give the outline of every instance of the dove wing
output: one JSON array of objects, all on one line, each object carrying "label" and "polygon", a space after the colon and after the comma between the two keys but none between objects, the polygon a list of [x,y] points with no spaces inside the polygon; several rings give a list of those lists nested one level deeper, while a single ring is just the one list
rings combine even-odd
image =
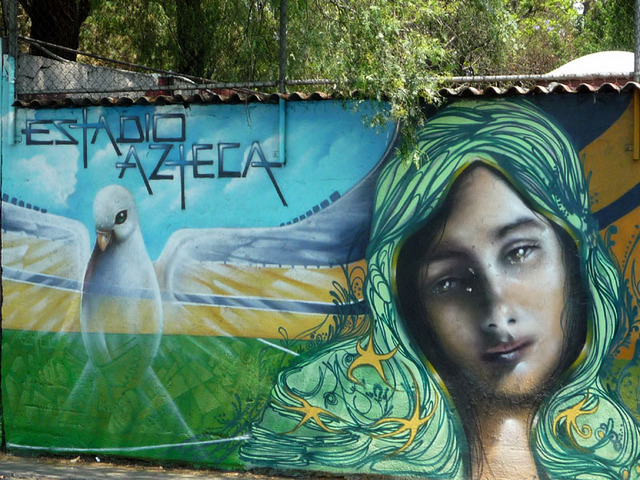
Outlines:
[{"label": "dove wing", "polygon": [[[301,219],[279,227],[231,229],[223,228],[178,230],[169,239],[155,266],[164,301],[165,333],[211,335],[256,336],[270,338],[293,337],[309,331],[332,315],[341,315],[345,307],[362,309],[362,299],[350,294],[354,282],[362,282],[364,258],[371,218],[371,207],[378,170],[374,170],[343,197],[334,196],[332,201]],[[354,267],[359,271],[357,278],[351,278],[350,272]]]},{"label": "dove wing", "polygon": [[3,328],[14,329],[53,331],[79,331],[80,298],[82,289],[82,279],[90,253],[89,233],[83,223],[71,219],[19,206],[2,201],[2,279],[4,303],[2,308],[3,318]]}]

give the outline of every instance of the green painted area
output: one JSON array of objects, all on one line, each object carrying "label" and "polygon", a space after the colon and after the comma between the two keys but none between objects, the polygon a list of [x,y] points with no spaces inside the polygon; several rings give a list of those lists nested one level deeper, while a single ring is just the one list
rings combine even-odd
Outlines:
[{"label": "green painted area", "polygon": [[635,355],[631,360],[613,359],[608,359],[603,366],[601,375],[605,388],[611,391],[616,392],[622,403],[631,414],[640,422],[640,354],[637,350]]},{"label": "green painted area", "polygon": [[297,357],[254,339],[218,337],[164,336],[151,369],[146,369],[136,382],[114,382],[113,377],[91,367],[80,335],[6,330],[2,340],[2,386],[7,447],[14,450],[35,448],[54,452],[87,453],[180,461],[196,464],[212,464],[224,468],[240,467],[237,451],[252,422],[259,418],[266,404],[277,372]]}]

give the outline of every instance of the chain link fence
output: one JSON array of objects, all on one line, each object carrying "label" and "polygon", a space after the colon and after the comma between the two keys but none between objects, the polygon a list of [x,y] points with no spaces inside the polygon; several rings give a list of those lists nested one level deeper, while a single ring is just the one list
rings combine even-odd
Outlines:
[{"label": "chain link fence", "polygon": [[[211,80],[203,76],[180,73],[170,69],[154,68],[130,61],[117,60],[99,52],[80,50],[83,37],[85,46],[92,44],[86,40],[92,36],[84,30],[107,28],[89,18],[91,10],[102,3],[90,0],[1,0],[2,16],[2,36],[5,40],[3,48],[16,58],[16,95],[21,100],[48,99],[76,97],[99,99],[104,97],[176,95],[192,95],[198,93],[224,93],[230,89],[252,94],[257,90],[274,91],[282,82],[283,78],[266,81],[222,82]],[[162,16],[156,11],[157,18],[148,17],[155,12],[146,10],[155,2],[139,0],[131,12],[137,23],[147,22],[148,31],[136,32],[141,37],[153,37],[154,31],[162,27]],[[123,56],[133,56],[126,50],[130,42],[128,31],[104,33],[95,43],[95,48],[106,47],[112,53],[124,50]],[[197,50],[182,52],[179,63],[187,69],[196,63]],[[275,41],[273,79],[278,77],[278,24],[273,24],[276,30],[269,34]],[[159,42],[153,46],[162,56],[164,46]],[[174,4],[188,4],[190,0],[178,0]],[[295,81],[298,84],[317,83],[313,81]],[[125,6],[118,15],[126,15],[128,11]],[[102,2],[103,9],[110,4],[119,2]],[[157,54],[147,52],[148,57]],[[161,57],[156,63],[163,63]]]},{"label": "chain link fence", "polygon": [[[321,32],[328,17],[323,15],[323,2],[291,2],[287,20],[287,0],[120,0],[0,0],[2,24],[3,49],[16,59],[16,94],[19,100],[79,98],[127,97],[221,93],[285,92],[287,87],[298,90],[310,86],[335,86],[338,82],[319,78],[292,80],[285,75],[323,75],[295,69],[294,62],[287,63],[287,57],[303,56],[305,44],[311,41],[323,43],[327,38],[309,36],[309,32]],[[554,81],[576,83],[597,80],[619,83],[631,78],[633,71],[588,74],[564,74],[440,77],[424,77],[425,85],[548,85]],[[351,82],[343,82],[339,88],[351,88]],[[636,65],[640,55],[636,51]],[[225,75],[222,82],[217,75]],[[640,75],[636,66],[636,79]]]}]

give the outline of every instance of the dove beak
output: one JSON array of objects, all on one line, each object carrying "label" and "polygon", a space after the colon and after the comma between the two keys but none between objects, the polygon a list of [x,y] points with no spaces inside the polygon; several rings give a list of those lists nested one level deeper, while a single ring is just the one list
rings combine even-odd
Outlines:
[{"label": "dove beak", "polygon": [[103,253],[109,244],[112,238],[112,231],[102,231],[98,230],[97,232],[96,230],[97,239],[96,237],[96,242],[100,249]]}]

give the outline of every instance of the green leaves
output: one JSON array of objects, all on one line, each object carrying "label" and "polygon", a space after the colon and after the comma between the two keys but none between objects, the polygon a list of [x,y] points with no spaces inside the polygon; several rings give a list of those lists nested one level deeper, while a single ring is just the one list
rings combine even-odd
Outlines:
[{"label": "green leaves", "polygon": [[[545,73],[580,55],[605,48],[631,48],[633,41],[633,0],[585,0],[583,16],[570,0],[287,0],[287,79],[330,79],[336,81],[332,87],[347,95],[355,91],[358,97],[388,102],[391,108],[384,108],[368,121],[375,125],[388,121],[402,121],[406,138],[401,148],[401,157],[412,162],[413,135],[423,120],[422,104],[437,102],[438,83],[433,78],[455,75],[474,75]],[[280,0],[96,0],[93,11],[82,31],[80,48],[123,60],[224,82],[275,81],[279,75],[279,28]],[[315,90],[317,86],[295,86],[296,90]]]},{"label": "green leaves", "polygon": [[593,0],[584,2],[586,8],[581,26],[583,32],[580,50],[583,54],[606,50],[615,50],[634,51],[634,30],[635,26],[634,19],[634,0]]}]

